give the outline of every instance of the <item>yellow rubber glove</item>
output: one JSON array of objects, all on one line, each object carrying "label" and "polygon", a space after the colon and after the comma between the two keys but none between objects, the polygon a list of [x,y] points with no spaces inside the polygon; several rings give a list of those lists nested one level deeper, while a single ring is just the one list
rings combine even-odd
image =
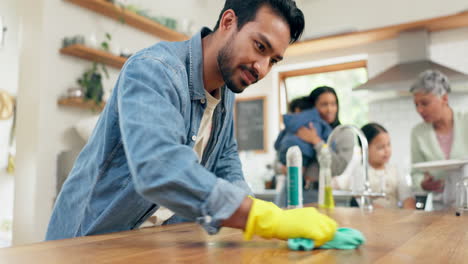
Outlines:
[{"label": "yellow rubber glove", "polygon": [[253,198],[251,198],[253,202],[251,208],[244,233],[244,240],[250,240],[254,234],[266,238],[276,238],[286,240],[292,238],[306,238],[314,240],[316,246],[318,247],[324,244],[333,238],[337,228],[337,224],[334,220],[323,214],[319,213],[316,209],[311,207],[286,210],[281,209],[272,203]]}]

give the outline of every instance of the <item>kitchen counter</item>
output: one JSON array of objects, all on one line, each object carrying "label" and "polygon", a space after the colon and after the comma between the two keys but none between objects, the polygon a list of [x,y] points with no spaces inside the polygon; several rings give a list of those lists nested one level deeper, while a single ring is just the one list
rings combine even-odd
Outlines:
[{"label": "kitchen counter", "polygon": [[0,249],[0,263],[16,264],[21,263],[123,263],[273,263],[425,263],[468,263],[468,216],[455,217],[454,212],[430,212],[403,210],[377,209],[371,213],[365,213],[356,208],[337,208],[329,214],[338,221],[341,226],[359,229],[367,237],[367,243],[357,250],[316,250],[308,252],[299,252],[289,251],[285,241],[256,238],[251,241],[243,242],[241,231],[227,228],[223,228],[219,234],[212,236],[207,235],[201,227],[195,224],[184,224],[161,227],[146,228],[138,230],[40,243]]}]

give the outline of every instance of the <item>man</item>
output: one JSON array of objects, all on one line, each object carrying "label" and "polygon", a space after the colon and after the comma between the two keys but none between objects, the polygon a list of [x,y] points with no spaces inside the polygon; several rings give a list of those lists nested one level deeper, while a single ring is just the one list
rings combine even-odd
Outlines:
[{"label": "man", "polygon": [[255,234],[262,236],[286,239],[292,237],[304,237],[314,239],[318,246],[331,239],[336,229],[334,221],[310,208],[284,211],[272,204],[248,197],[250,191],[243,178],[233,131],[233,109],[234,93],[240,93],[248,86],[263,78],[275,63],[279,62],[289,44],[297,40],[302,33],[304,25],[303,15],[292,0],[227,0],[213,33],[206,28],[186,42],[161,43],[141,51],[130,58],[123,68],[113,93],[104,110],[89,141],[79,156],[58,197],[46,237],[49,240],[135,229],[161,206],[169,208],[179,217],[200,223],[211,234],[215,233],[223,226],[244,229],[247,240]]}]

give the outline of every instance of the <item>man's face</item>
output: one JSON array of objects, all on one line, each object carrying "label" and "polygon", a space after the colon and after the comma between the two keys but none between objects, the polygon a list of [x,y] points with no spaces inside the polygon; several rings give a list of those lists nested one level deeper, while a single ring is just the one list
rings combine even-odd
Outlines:
[{"label": "man's face", "polygon": [[237,27],[232,27],[231,35],[219,52],[217,58],[218,67],[226,84],[230,90],[236,93],[240,93],[248,86],[264,78],[274,64],[282,60],[284,53],[289,44],[290,38],[290,31],[289,26],[282,18],[277,15],[268,7],[262,7],[257,12],[255,20],[249,22],[244,25],[240,31],[237,31]]}]

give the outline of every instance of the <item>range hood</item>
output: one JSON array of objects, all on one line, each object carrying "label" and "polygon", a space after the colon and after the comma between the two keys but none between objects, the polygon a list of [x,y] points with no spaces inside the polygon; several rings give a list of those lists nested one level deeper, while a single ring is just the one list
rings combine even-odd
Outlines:
[{"label": "range hood", "polygon": [[430,60],[429,45],[429,34],[426,29],[425,30],[409,31],[400,33],[398,37],[398,47],[399,63],[370,79],[365,83],[355,88],[356,90],[389,91],[396,91],[405,94],[421,72],[430,69],[437,70],[445,74],[448,78],[452,86],[459,83],[468,83],[468,75],[437,63]]}]

